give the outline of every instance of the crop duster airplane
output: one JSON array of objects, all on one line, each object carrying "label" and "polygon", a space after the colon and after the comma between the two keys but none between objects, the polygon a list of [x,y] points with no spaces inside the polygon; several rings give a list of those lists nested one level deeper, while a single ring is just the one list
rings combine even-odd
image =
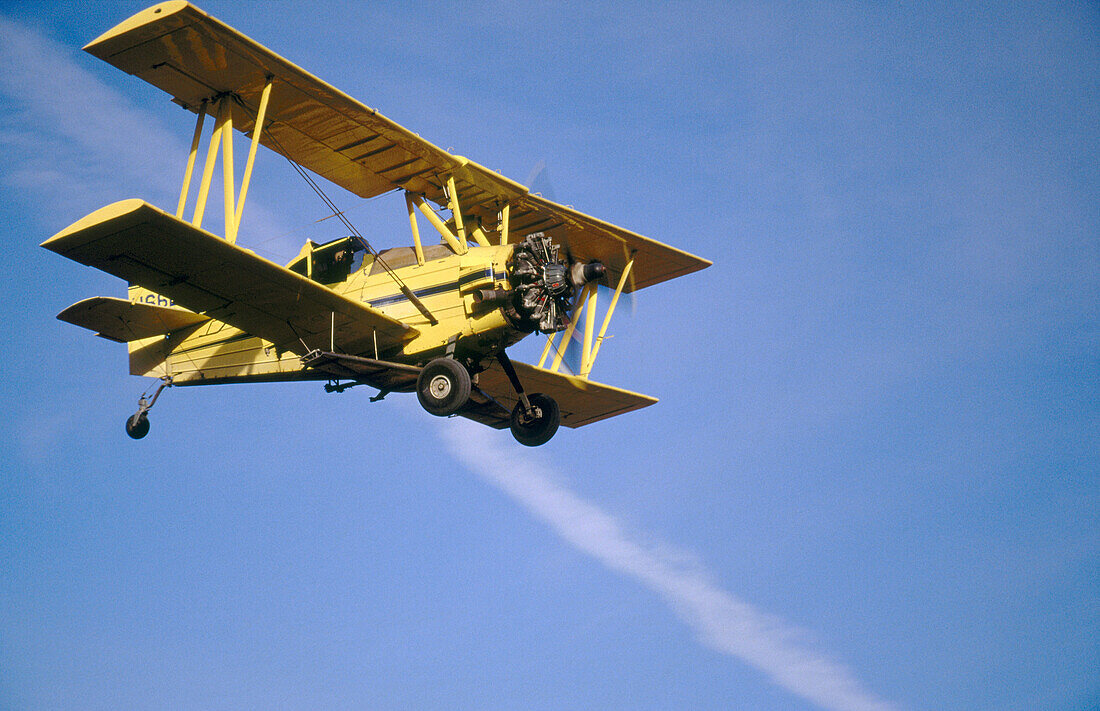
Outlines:
[{"label": "crop duster airplane", "polygon": [[[130,437],[143,438],[149,430],[148,412],[166,386],[326,379],[329,392],[364,383],[386,393],[415,391],[424,409],[436,416],[460,415],[498,429],[509,427],[517,441],[531,447],[549,441],[561,424],[577,427],[654,404],[655,399],[588,379],[620,296],[710,266],[708,261],[555,203],[472,161],[443,150],[322,81],[188,3],[173,0],[143,10],[89,43],[84,50],[163,90],[198,117],[174,214],[137,199],[123,200],[97,210],[46,240],[45,248],[128,281],[129,299],[94,297],[68,307],[57,317],[128,345],[130,373],[161,379],[151,400],[144,394],[125,428]],[[272,262],[235,243],[259,143],[287,158],[344,223],[350,235],[321,245],[309,241],[286,267]],[[395,190],[404,192],[413,245],[376,251],[330,202],[312,172],[366,199]],[[220,152],[223,172],[224,237],[205,231],[201,223]],[[548,337],[537,365],[511,361],[505,349],[535,331]],[[185,215],[205,116],[215,119],[189,220]],[[236,129],[252,138],[238,189],[232,141]],[[571,338],[581,342],[581,365],[574,376],[559,372],[564,348]],[[614,290],[597,329],[597,287],[601,283]],[[422,240],[419,214],[441,238],[435,245]]]}]

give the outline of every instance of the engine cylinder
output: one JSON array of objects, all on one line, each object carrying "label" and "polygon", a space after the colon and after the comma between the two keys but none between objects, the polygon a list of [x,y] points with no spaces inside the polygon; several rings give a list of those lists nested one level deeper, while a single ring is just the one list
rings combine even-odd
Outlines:
[{"label": "engine cylinder", "polygon": [[523,332],[551,333],[565,329],[569,321],[572,297],[576,289],[570,264],[558,256],[559,249],[544,233],[535,233],[527,236],[523,242],[515,246],[507,268],[513,288],[510,301],[504,305],[504,312],[514,327]]}]

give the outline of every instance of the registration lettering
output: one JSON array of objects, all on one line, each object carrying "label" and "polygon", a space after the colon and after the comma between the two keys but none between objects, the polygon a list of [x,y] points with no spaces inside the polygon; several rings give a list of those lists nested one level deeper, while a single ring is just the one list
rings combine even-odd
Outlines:
[{"label": "registration lettering", "polygon": [[166,307],[170,307],[174,306],[174,301],[164,296],[154,293],[150,293],[134,298],[133,303],[140,303],[155,306]]}]

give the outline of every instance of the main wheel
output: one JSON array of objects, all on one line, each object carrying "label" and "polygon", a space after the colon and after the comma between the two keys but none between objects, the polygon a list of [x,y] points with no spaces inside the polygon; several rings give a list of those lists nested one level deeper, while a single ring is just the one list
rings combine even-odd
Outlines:
[{"label": "main wheel", "polygon": [[150,426],[146,413],[135,413],[126,420],[125,428],[128,436],[134,439],[140,439],[146,436],[149,430]]},{"label": "main wheel", "polygon": [[422,370],[417,381],[417,394],[419,401],[425,410],[436,416],[448,416],[454,414],[465,405],[469,398],[471,390],[471,376],[465,367],[452,358],[442,357],[429,362]]},{"label": "main wheel", "polygon": [[556,432],[560,423],[560,410],[555,400],[547,395],[537,393],[529,396],[528,399],[534,411],[533,416],[528,416],[522,402],[518,402],[511,415],[511,430],[514,437],[518,442],[526,446],[538,446],[550,440]]}]

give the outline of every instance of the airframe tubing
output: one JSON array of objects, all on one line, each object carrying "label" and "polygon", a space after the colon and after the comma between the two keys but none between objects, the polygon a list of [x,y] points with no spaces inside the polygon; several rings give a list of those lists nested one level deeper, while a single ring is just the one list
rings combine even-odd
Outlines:
[{"label": "airframe tubing", "polygon": [[542,352],[539,360],[536,367],[542,368],[548,356],[550,350],[553,346],[557,333],[550,333],[547,337],[547,341]]},{"label": "airframe tubing", "polygon": [[632,256],[626,264],[616,288],[589,358],[588,369],[585,373],[586,378],[593,366],[600,347],[604,339],[610,321],[633,266],[634,260]]},{"label": "airframe tubing", "polygon": [[481,246],[489,247],[491,244],[479,224],[470,228],[470,236],[472,236],[475,242]]},{"label": "airframe tubing", "polygon": [[197,113],[197,119],[196,124],[189,154],[186,164],[182,186],[176,213],[177,218],[182,219],[188,194],[198,148],[200,142],[202,130],[206,113],[207,100],[204,98]]},{"label": "airframe tubing", "polygon": [[595,283],[592,283],[588,300],[586,306],[581,366],[579,376],[586,379],[591,369],[592,341],[595,331],[595,317],[597,306],[597,300],[598,294]]},{"label": "airframe tubing", "polygon": [[221,133],[221,123],[223,119],[224,100],[219,106],[216,123],[212,133],[208,148],[207,155],[194,214],[191,222],[193,226],[201,228],[202,220],[211,182],[218,149],[220,145]]},{"label": "airframe tubing", "polygon": [[223,100],[225,118],[222,123],[223,173],[224,217],[224,235],[226,240],[231,243],[235,242],[237,229],[235,217],[236,211],[235,207],[234,188],[235,181],[233,161],[233,130],[230,97],[226,96]]},{"label": "airframe tubing", "polygon": [[458,239],[462,246],[463,254],[468,250],[468,244],[459,201],[453,176],[448,176],[446,182],[449,205],[455,224]]},{"label": "airframe tubing", "polygon": [[574,312],[573,317],[563,336],[561,343],[563,347],[555,349],[556,354],[551,366],[550,371],[557,372],[561,364],[565,351],[568,347],[569,341],[572,337],[576,327],[577,319],[581,312],[587,305],[589,296],[594,288],[594,284],[590,284],[585,286],[580,302]]},{"label": "airframe tubing", "polygon": [[419,230],[414,208],[413,199],[410,193],[406,192],[405,197],[414,245],[414,249],[417,261],[419,266],[423,266],[425,262]]},{"label": "airframe tubing", "polygon": [[466,254],[465,245],[460,244],[457,239],[450,231],[445,224],[426,202],[423,197],[415,194],[412,198],[414,204],[426,217],[456,254]]},{"label": "airframe tubing", "polygon": [[262,92],[255,122],[252,132],[252,139],[236,207],[235,218],[235,224],[239,227],[243,213],[243,209],[250,182],[250,179],[261,134],[272,87],[273,77],[269,76]]},{"label": "airframe tubing", "polygon": [[[450,209],[454,218],[458,238],[464,249],[468,250],[467,232],[461,210],[461,205],[453,176],[448,176],[446,183]],[[470,235],[478,245],[487,247],[491,245],[480,227],[475,225],[470,231]]]},{"label": "airframe tubing", "polygon": [[500,214],[500,234],[499,239],[500,245],[505,245],[508,243],[509,233],[510,203],[505,203],[502,208]]}]

